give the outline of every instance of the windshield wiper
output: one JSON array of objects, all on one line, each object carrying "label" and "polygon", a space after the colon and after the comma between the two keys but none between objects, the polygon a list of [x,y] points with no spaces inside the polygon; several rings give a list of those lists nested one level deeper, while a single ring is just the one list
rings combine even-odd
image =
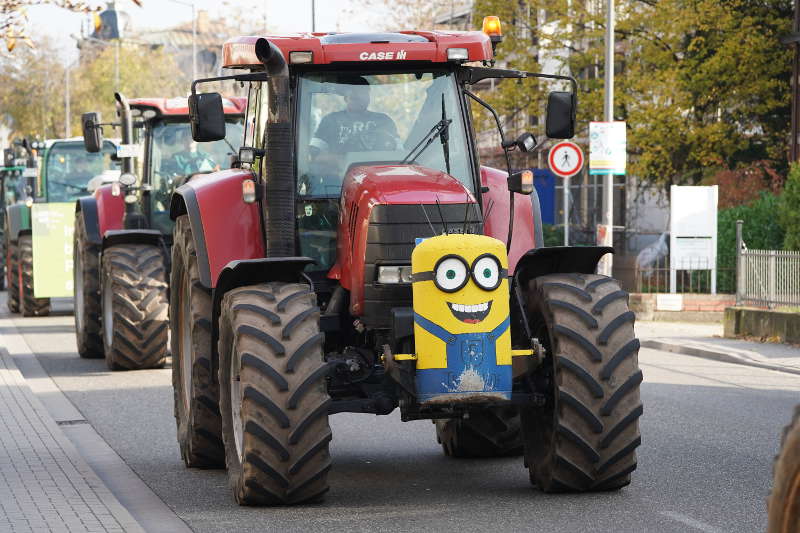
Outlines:
[{"label": "windshield wiper", "polygon": [[[445,127],[440,134],[441,143],[443,148],[443,154],[445,162],[446,170],[447,174],[451,175],[450,164],[449,141],[449,128]],[[447,118],[444,93],[442,95],[442,122],[447,121],[449,127],[450,122]]]},{"label": "windshield wiper", "polygon": [[446,161],[449,174],[449,136],[447,133],[449,126],[452,122],[452,119],[446,119],[443,106],[443,118],[432,127],[431,129],[409,153],[402,159],[401,164],[405,164],[411,161],[415,161],[439,135],[442,139],[442,144],[446,146]]}]

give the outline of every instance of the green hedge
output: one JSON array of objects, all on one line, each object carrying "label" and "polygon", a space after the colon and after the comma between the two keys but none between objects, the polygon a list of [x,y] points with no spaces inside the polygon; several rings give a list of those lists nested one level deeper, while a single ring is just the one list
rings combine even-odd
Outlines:
[{"label": "green hedge", "polygon": [[778,220],[778,212],[779,198],[772,194],[763,192],[758,199],[750,204],[723,209],[718,211],[718,255],[717,264],[718,268],[717,285],[718,292],[735,292],[736,220],[743,220],[743,239],[748,249],[764,249],[779,250],[783,248],[784,238],[785,233]]}]

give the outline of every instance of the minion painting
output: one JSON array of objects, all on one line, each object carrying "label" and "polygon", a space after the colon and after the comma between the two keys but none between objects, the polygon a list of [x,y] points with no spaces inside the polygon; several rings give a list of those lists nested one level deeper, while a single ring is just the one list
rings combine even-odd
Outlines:
[{"label": "minion painting", "polygon": [[482,402],[511,399],[511,362],[512,356],[509,309],[508,260],[505,246],[498,240],[487,236],[467,234],[449,234],[426,239],[416,246],[412,254],[412,268],[417,399],[421,404]]}]

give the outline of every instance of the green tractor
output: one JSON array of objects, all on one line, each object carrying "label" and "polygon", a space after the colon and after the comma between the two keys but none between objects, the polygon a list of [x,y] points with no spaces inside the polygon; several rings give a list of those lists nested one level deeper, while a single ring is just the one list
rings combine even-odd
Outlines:
[{"label": "green tractor", "polygon": [[69,297],[73,296],[72,263],[72,236],[75,199],[87,193],[90,180],[117,168],[115,142],[106,141],[99,153],[91,154],[85,151],[82,138],[48,140],[43,142],[23,143],[28,159],[28,172],[31,176],[30,195],[25,197],[25,201],[5,205],[3,240],[7,259],[7,278],[9,287],[8,306],[11,312],[20,312],[25,316],[44,316],[50,313],[50,299],[56,297]]},{"label": "green tractor", "polygon": [[[5,289],[7,277],[6,265],[8,264],[5,235],[6,229],[5,217],[6,207],[19,203],[25,203],[29,198],[31,203],[34,180],[36,173],[32,159],[28,157],[23,146],[27,146],[27,141],[16,140],[11,147],[4,150],[4,163],[0,171],[0,275],[0,290]],[[13,286],[9,282],[8,287]]]}]

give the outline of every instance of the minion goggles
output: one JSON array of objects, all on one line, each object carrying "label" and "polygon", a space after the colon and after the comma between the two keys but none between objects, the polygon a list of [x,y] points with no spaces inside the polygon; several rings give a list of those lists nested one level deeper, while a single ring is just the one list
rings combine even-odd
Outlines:
[{"label": "minion goggles", "polygon": [[502,268],[500,261],[494,254],[486,253],[477,257],[470,266],[464,258],[458,255],[450,254],[443,256],[436,264],[433,271],[425,271],[412,274],[412,283],[427,281],[433,281],[436,287],[443,292],[452,293],[461,290],[471,278],[479,288],[488,291],[496,290],[500,285],[503,279],[508,277],[508,272],[506,268]]}]

